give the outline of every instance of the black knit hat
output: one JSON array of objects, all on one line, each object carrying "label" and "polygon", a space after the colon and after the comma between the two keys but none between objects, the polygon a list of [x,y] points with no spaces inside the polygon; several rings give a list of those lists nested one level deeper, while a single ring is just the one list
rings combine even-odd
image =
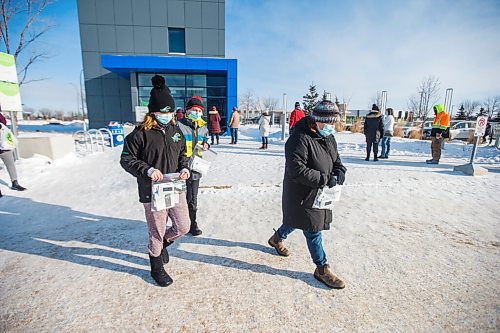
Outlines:
[{"label": "black knit hat", "polygon": [[375,104],[373,104],[371,110],[379,111],[379,107]]},{"label": "black knit hat", "polygon": [[204,107],[202,99],[200,96],[192,96],[189,100],[186,105],[186,111],[187,111],[194,107],[197,107],[203,110],[204,110]]},{"label": "black knit hat", "polygon": [[170,89],[165,85],[165,78],[159,75],[154,75],[151,80],[153,87],[150,92],[150,97],[149,101],[148,106],[149,113],[160,112],[174,112],[175,108],[175,104],[173,99],[171,95]]},{"label": "black knit hat", "polygon": [[331,123],[340,121],[340,113],[338,108],[336,104],[331,101],[327,100],[323,100],[315,105],[311,115],[312,119],[318,122],[327,123]]},{"label": "black knit hat", "polygon": [[293,106],[297,109],[300,108],[300,103],[299,102],[295,102],[295,106]]}]

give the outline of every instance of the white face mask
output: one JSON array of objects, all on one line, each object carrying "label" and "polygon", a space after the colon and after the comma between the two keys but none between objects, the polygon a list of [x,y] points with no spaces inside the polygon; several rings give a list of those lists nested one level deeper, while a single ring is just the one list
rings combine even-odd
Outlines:
[{"label": "white face mask", "polygon": [[196,121],[200,119],[202,119],[202,114],[196,111],[190,111],[188,117],[190,119],[194,121]]}]

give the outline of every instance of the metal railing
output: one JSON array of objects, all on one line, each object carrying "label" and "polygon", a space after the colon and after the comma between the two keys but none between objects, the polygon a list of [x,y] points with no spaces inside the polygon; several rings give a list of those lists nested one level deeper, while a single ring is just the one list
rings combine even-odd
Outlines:
[{"label": "metal railing", "polygon": [[91,153],[100,151],[104,151],[107,146],[114,148],[113,138],[112,134],[110,130],[106,128],[100,128],[98,129],[80,130],[73,133],[73,138],[75,145],[75,150],[78,152],[89,152]]}]

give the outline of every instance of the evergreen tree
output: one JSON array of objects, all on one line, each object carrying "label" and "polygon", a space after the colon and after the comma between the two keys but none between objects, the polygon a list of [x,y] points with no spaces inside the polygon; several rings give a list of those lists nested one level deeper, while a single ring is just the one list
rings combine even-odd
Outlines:
[{"label": "evergreen tree", "polygon": [[309,87],[309,93],[304,96],[303,97],[303,101],[304,111],[306,114],[310,114],[318,101],[319,94],[316,90],[316,84],[315,86],[313,82]]},{"label": "evergreen tree", "polygon": [[467,115],[466,115],[464,106],[462,105],[459,110],[459,112],[456,116],[455,119],[458,120],[465,120],[467,119]]}]

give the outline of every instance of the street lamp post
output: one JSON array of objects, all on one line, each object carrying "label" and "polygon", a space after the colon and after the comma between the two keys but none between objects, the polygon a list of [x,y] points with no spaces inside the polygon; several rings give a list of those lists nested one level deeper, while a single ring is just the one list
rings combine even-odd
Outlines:
[{"label": "street lamp post", "polygon": [[283,103],[282,122],[282,127],[281,140],[285,140],[286,119],[287,103],[287,94],[285,93],[283,93]]}]

